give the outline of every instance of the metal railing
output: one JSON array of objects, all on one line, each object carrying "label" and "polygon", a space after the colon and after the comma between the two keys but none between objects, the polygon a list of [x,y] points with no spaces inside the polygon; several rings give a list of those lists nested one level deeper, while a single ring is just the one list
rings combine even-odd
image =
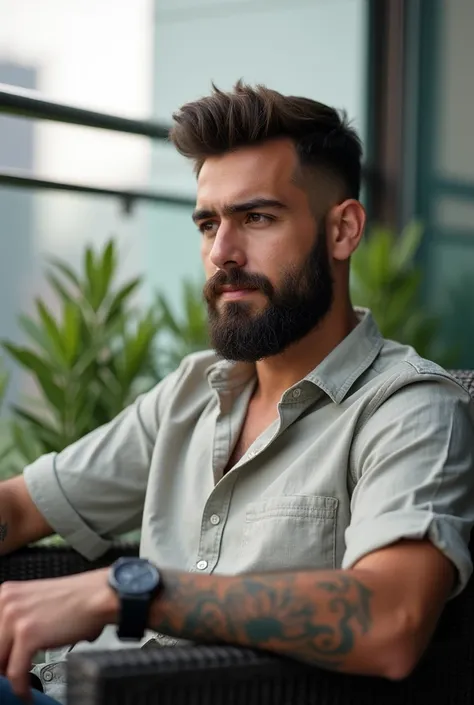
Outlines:
[{"label": "metal railing", "polygon": [[[155,140],[167,140],[169,128],[163,124],[151,121],[136,120],[99,112],[61,103],[45,98],[35,91],[27,90],[0,83],[0,114],[14,115],[26,118],[46,120],[142,136]],[[97,187],[87,184],[65,182],[49,179],[37,178],[29,174],[0,168],[0,185],[73,192],[99,196],[114,197],[120,199],[126,212],[130,211],[136,201],[146,201],[154,203],[192,207],[194,202],[191,198],[144,190],[125,190]]]},{"label": "metal railing", "polygon": [[193,206],[194,201],[190,198],[161,193],[159,194],[147,191],[137,190],[127,190],[97,187],[85,184],[64,182],[51,179],[47,179],[31,176],[26,176],[16,171],[2,169],[0,173],[0,185],[24,188],[75,192],[98,196],[115,197],[122,202],[125,213],[130,213],[136,201],[143,201],[180,206]]}]

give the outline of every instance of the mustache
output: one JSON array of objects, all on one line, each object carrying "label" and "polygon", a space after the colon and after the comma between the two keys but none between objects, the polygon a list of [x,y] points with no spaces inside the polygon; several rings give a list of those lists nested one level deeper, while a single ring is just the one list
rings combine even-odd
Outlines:
[{"label": "mustache", "polygon": [[218,270],[206,283],[203,290],[204,297],[207,302],[214,301],[222,292],[223,286],[231,286],[236,288],[261,290],[269,299],[273,296],[274,290],[273,286],[268,278],[263,275],[256,273],[247,272],[239,268],[234,268],[227,270]]}]

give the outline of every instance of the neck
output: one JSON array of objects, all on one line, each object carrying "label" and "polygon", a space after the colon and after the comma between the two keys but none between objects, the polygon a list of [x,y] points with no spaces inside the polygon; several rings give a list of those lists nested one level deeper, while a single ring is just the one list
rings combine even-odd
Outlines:
[{"label": "neck", "polygon": [[338,307],[334,304],[330,311],[317,327],[301,340],[291,346],[279,355],[259,361],[256,365],[258,384],[255,394],[263,404],[276,404],[287,389],[301,380],[327,357],[332,350],[354,329],[358,322],[356,314],[351,304],[348,301]]}]

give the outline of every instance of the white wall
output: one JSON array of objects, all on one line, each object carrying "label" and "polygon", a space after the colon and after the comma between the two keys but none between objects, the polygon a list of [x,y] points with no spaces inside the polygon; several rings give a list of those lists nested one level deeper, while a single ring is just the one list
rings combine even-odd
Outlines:
[{"label": "white wall", "polygon": [[[230,88],[239,77],[250,83],[263,83],[284,93],[305,95],[346,110],[357,128],[364,134],[366,57],[366,1],[361,0],[157,0],[155,14],[156,30],[155,77],[155,117],[170,122],[172,113],[183,103],[208,93],[213,80],[219,87]],[[187,213],[161,209],[153,213],[153,223],[156,236],[150,242],[150,275],[172,292],[178,292],[180,278],[199,274],[198,237]],[[155,186],[194,196],[195,186],[190,166],[168,146],[162,145],[154,148],[153,181]]]}]

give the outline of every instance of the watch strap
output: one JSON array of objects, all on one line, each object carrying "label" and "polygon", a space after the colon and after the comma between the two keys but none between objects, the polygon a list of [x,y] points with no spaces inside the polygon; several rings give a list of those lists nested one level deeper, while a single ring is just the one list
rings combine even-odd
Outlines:
[{"label": "watch strap", "polygon": [[137,641],[142,639],[148,624],[148,618],[151,599],[151,595],[136,597],[121,595],[120,604],[120,613],[119,626],[117,630],[117,635],[119,639]]}]

